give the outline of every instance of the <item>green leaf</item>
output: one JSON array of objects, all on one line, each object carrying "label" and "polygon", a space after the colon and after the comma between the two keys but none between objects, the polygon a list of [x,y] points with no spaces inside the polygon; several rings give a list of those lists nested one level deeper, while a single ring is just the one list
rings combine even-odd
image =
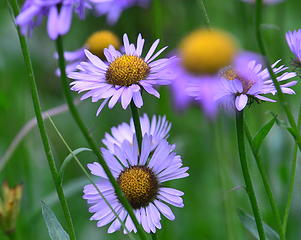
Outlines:
[{"label": "green leaf", "polygon": [[71,152],[70,153],[64,160],[60,168],[60,171],[59,171],[61,179],[63,179],[63,176],[66,168],[72,159],[73,157],[82,152],[87,151],[92,151],[91,149],[87,148],[79,148],[77,149],[76,149]]},{"label": "green leaf", "polygon": [[[254,217],[244,212],[243,210],[239,209],[238,210],[238,214],[241,221],[243,225],[252,235],[255,239],[259,240],[258,232],[256,224]],[[264,230],[267,240],[279,240],[280,238],[277,232],[265,223],[263,221],[263,226]]]},{"label": "green leaf", "polygon": [[252,140],[255,151],[255,152],[259,152],[258,151],[264,139],[268,134],[272,128],[274,124],[276,121],[276,116],[274,116],[271,120],[264,125],[257,133],[253,140]]},{"label": "green leaf", "polygon": [[49,235],[51,240],[70,240],[69,236],[65,231],[58,220],[53,212],[48,206],[47,204],[42,201],[41,202],[42,212],[44,219],[45,222],[47,226]]}]

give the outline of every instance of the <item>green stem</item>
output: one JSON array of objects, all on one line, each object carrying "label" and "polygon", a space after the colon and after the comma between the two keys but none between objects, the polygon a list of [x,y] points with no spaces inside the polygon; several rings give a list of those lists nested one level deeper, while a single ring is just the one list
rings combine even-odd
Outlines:
[{"label": "green stem", "polygon": [[259,236],[260,240],[266,240],[262,221],[258,206],[258,205],[255,193],[249,171],[246,156],[244,140],[244,115],[243,111],[237,111],[236,114],[236,121],[237,137],[238,147],[240,159],[243,175],[245,182],[246,186],[246,190],[251,204],[256,223]]},{"label": "green stem", "polygon": [[152,240],[158,240],[158,238],[157,233],[151,233]]},{"label": "green stem", "polygon": [[[295,144],[293,160],[292,162],[290,178],[289,183],[289,188],[287,201],[285,207],[282,226],[283,228],[283,232],[286,233],[287,225],[288,218],[292,202],[293,198],[294,187],[295,183],[295,179],[297,166],[297,162],[298,150],[297,144]],[[299,110],[298,121],[298,130],[300,130],[301,122],[301,106]]]},{"label": "green stem", "polygon": [[86,140],[98,159],[98,161],[103,168],[109,180],[112,184],[114,188],[116,194],[118,198],[130,216],[136,228],[141,239],[145,240],[147,239],[146,235],[138,221],[130,204],[122,192],[116,180],[112,174],[106,162],[102,157],[97,145],[96,144],[93,139],[90,135],[79,114],[73,102],[71,93],[69,89],[69,85],[68,80],[66,75],[64,54],[63,45],[63,40],[61,36],[59,36],[56,41],[56,46],[59,58],[58,60],[61,76],[61,80],[65,97],[71,114]]},{"label": "green stem", "polygon": [[281,240],[286,240],[285,235],[282,229],[282,226],[280,214],[276,204],[276,202],[272,191],[268,180],[267,174],[264,168],[261,157],[255,149],[250,132],[246,123],[245,121],[244,125],[247,138],[252,151],[253,156],[255,160],[261,176],[265,190],[267,194],[273,213],[275,220],[276,218],[276,223],[279,235]]},{"label": "green stem", "polygon": [[294,131],[295,136],[295,140],[298,145],[298,146],[301,151],[301,136],[299,132],[293,115],[288,103],[285,98],[280,86],[280,84],[277,80],[276,76],[267,57],[266,49],[265,48],[262,35],[261,33],[260,26],[262,19],[262,0],[256,0],[256,30],[256,34],[257,40],[261,53],[265,59],[266,61],[267,68],[272,79],[274,85],[277,91],[277,93],[279,101],[283,108],[287,116],[289,122],[291,126]]},{"label": "green stem", "polygon": [[200,7],[202,11],[202,13],[205,19],[205,23],[207,28],[210,28],[211,24],[210,25],[210,20],[208,14],[203,0],[198,0]]},{"label": "green stem", "polygon": [[163,11],[162,7],[161,0],[153,0],[153,16],[154,22],[153,26],[154,28],[154,35],[158,38],[162,37],[162,30],[164,21],[163,20],[163,16],[162,11]]},{"label": "green stem", "polygon": [[139,148],[140,153],[141,152],[142,140],[142,134],[140,120],[138,108],[135,105],[133,101],[132,100],[130,104],[133,120],[135,128],[136,135]]},{"label": "green stem", "polygon": [[[60,202],[68,227],[68,232],[71,240],[75,240],[76,238],[71,216],[67,202],[65,198],[60,179],[55,163],[51,148],[49,142],[44,123],[41,110],[37,87],[35,80],[34,73],[31,61],[30,56],[25,37],[21,33],[19,27],[17,27],[18,34],[23,56],[27,71],[30,84],[32,99],[35,113],[37,120],[38,126],[46,156],[51,173],[56,189]],[[12,0],[11,3],[14,16],[15,18],[19,12],[19,8],[16,0]]]}]

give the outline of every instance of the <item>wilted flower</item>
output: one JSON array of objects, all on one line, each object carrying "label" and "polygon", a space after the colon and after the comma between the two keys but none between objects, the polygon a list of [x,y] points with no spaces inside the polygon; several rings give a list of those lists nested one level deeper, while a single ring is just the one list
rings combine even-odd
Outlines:
[{"label": "wilted flower", "polygon": [[18,185],[14,188],[10,188],[6,182],[4,182],[2,186],[2,199],[0,196],[0,229],[1,229],[7,234],[9,234],[15,231],[18,214],[19,214],[20,202],[22,196],[22,192],[23,188],[22,185]]},{"label": "wilted flower", "polygon": [[[263,0],[263,3],[267,5],[270,5],[278,3],[283,1],[285,0]],[[255,0],[242,0],[242,1],[250,3],[254,3],[257,1]]]},{"label": "wilted flower", "polygon": [[[48,34],[51,39],[54,40],[60,35],[66,34],[69,30],[71,25],[73,12],[74,10],[80,18],[83,19],[85,15],[85,8],[90,8],[88,0],[26,0],[22,8],[20,13],[16,19],[16,24],[20,26],[22,34],[30,34],[33,29],[37,26],[41,24],[44,17],[48,17],[47,26]],[[101,1],[109,1],[107,0],[98,0]]]},{"label": "wilted flower", "polygon": [[123,11],[127,9],[128,8],[135,6],[146,7],[150,1],[151,0],[115,0],[106,2],[98,3],[98,0],[94,0],[95,4],[96,2],[95,8],[99,15],[106,15],[107,19],[107,22],[111,25],[115,24],[118,20]]},{"label": "wilted flower", "polygon": [[[161,139],[154,149],[153,144],[152,135],[145,134],[142,141],[141,155],[139,152],[135,134],[131,141],[125,140],[119,145],[115,144],[113,153],[109,150],[105,148],[101,149],[103,156],[124,194],[130,203],[134,210],[135,216],[146,232],[156,232],[156,228],[161,229],[161,214],[170,220],[176,219],[168,204],[178,207],[184,207],[183,200],[181,197],[184,193],[175,189],[163,186],[163,183],[175,179],[183,178],[188,176],[187,167],[182,167],[182,162],[181,157],[174,152],[175,145],[170,145],[165,139]],[[91,206],[88,211],[95,214],[90,218],[97,221],[97,226],[101,227],[111,223],[107,233],[115,232],[121,228],[121,224],[94,186],[90,184],[85,186],[83,199],[84,197]],[[137,231],[129,215],[120,202],[111,184],[99,163],[95,162],[87,165],[92,174],[100,177],[97,185],[99,189],[123,222],[129,232],[133,231]],[[125,229],[123,233],[128,233]]]},{"label": "wilted flower", "polygon": [[[146,134],[152,136],[152,143],[151,141],[152,151],[160,143],[162,139],[166,139],[169,135],[169,131],[172,125],[167,121],[165,116],[163,117],[154,115],[150,121],[149,117],[145,114],[140,117],[142,136]],[[120,147],[125,140],[132,143],[133,137],[135,133],[135,128],[134,123],[132,118],[129,124],[125,122],[111,129],[111,134],[106,132],[105,137],[102,141],[113,154],[115,150],[115,145]]]},{"label": "wilted flower", "polygon": [[294,60],[294,64],[299,67],[301,66],[301,29],[293,31],[286,32],[286,40],[288,44],[290,49],[295,56],[297,58]]},{"label": "wilted flower", "polygon": [[[84,50],[87,49],[92,53],[103,59],[105,58],[104,51],[104,49],[109,47],[111,44],[115,49],[119,49],[121,44],[120,43],[119,39],[114,33],[110,31],[103,30],[94,33],[89,37],[83,47],[74,51],[64,53],[65,59],[68,63],[66,67],[66,72],[69,73],[73,71],[76,71],[77,66],[82,62],[84,61],[88,61],[88,60],[85,54]],[[59,72],[58,68],[56,72],[59,76]],[[58,56],[56,53],[55,55],[56,59]]]},{"label": "wilted flower", "polygon": [[145,57],[141,57],[144,43],[140,33],[137,40],[137,48],[134,44],[130,44],[126,33],[123,37],[124,47],[124,55],[111,46],[103,51],[107,61],[106,63],[86,49],[85,54],[89,61],[81,63],[78,67],[79,72],[75,71],[69,74],[69,78],[76,79],[71,83],[73,91],[82,92],[89,91],[82,96],[81,100],[91,97],[94,102],[104,99],[97,111],[97,116],[107,103],[109,108],[113,108],[120,99],[123,108],[126,109],[132,100],[139,109],[143,104],[143,100],[141,94],[142,89],[150,94],[159,98],[159,93],[155,90],[154,86],[159,85],[166,85],[170,83],[171,74],[166,70],[168,66],[174,58],[166,58],[155,60],[167,47],[163,48],[154,54],[160,40],[155,41],[148,52]]},{"label": "wilted flower", "polygon": [[[276,90],[267,68],[262,69],[262,64],[253,59],[254,56],[249,54],[241,54],[235,59],[233,66],[227,67],[220,73],[221,77],[215,98],[215,100],[226,108],[241,110],[247,105],[249,99],[257,99],[272,102],[276,101],[261,95],[266,94],[271,94],[275,95],[277,91]],[[292,78],[296,76],[296,72],[285,72],[288,68],[283,65],[276,67],[281,60],[278,60],[271,66],[275,74],[283,73],[277,77],[277,81],[281,82]],[[295,85],[298,81],[290,81],[281,85],[282,92],[288,94],[293,94],[295,93],[290,87]]]}]

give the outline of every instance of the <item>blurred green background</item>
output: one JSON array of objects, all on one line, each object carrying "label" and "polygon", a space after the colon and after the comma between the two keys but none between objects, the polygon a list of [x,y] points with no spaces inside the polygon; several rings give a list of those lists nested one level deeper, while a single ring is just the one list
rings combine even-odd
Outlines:
[{"label": "blurred green background", "polygon": [[[231,116],[220,115],[215,124],[210,124],[201,112],[198,106],[193,106],[186,111],[180,113],[175,111],[167,88],[161,88],[162,99],[158,100],[144,94],[145,104],[139,113],[157,114],[166,115],[172,126],[169,142],[177,144],[177,152],[183,156],[184,165],[189,166],[190,177],[180,180],[173,181],[170,185],[185,192],[184,199],[185,209],[172,208],[177,218],[173,223],[164,219],[162,230],[159,231],[159,239],[211,239],[252,239],[251,235],[244,229],[237,216],[237,207],[251,214],[250,205],[245,191],[238,156],[236,142],[235,121]],[[111,27],[106,24],[104,17],[97,18],[90,13],[84,22],[74,17],[71,32],[64,38],[65,50],[74,50],[81,47],[92,32],[102,29],[110,29],[121,37],[123,33],[128,33],[133,42],[138,33],[142,33],[149,46],[158,36],[161,40],[160,46],[168,45],[171,52],[185,34],[205,24],[198,1],[194,0],[152,0],[150,7],[146,9],[132,8],[125,11],[115,26]],[[38,131],[35,127],[21,143],[5,167],[0,173],[0,183],[7,180],[11,186],[21,183],[25,186],[17,228],[18,239],[49,239],[46,226],[43,220],[40,208],[40,200],[45,201],[54,211],[65,227],[65,222],[56,195]],[[26,122],[34,116],[29,86],[17,36],[6,2],[0,1],[0,27],[1,31],[0,50],[0,156],[2,156],[12,140]],[[55,76],[56,62],[52,57],[56,46],[47,36],[44,24],[36,29],[29,43],[43,110],[46,110],[64,103],[60,80]],[[294,142],[286,131],[275,125],[265,141],[261,152],[281,214],[287,197],[288,185],[294,146]],[[226,30],[233,34],[239,41],[241,48],[253,51],[258,51],[255,34],[254,21],[254,6],[235,0],[205,0],[212,26]],[[286,44],[284,35],[286,31],[301,28],[301,0],[287,0],[280,4],[264,8],[264,35],[270,59],[274,61],[282,57],[284,63],[289,64],[292,57]],[[90,215],[87,204],[82,198],[82,188],[88,182],[76,164],[71,164],[66,171],[64,182],[78,239],[126,239],[122,233],[106,235],[106,228],[97,228],[96,223],[89,220]],[[87,99],[78,106],[79,110],[94,138],[100,146],[104,133],[114,126],[130,119],[130,111],[124,111],[119,105],[111,110],[105,109],[98,118],[94,115],[98,106]],[[286,119],[278,103],[254,104],[246,110],[246,118],[253,135],[267,121],[271,119],[271,112],[277,114],[280,119]],[[52,118],[72,148],[88,147],[70,114],[67,112]],[[298,167],[293,203],[288,224],[288,239],[301,239],[301,195],[301,184],[300,171]],[[266,223],[275,229],[275,222],[254,160],[247,146],[250,166],[261,212]],[[49,122],[46,122],[56,160],[59,165],[68,153]],[[296,116],[301,103],[300,84],[293,88],[298,94],[287,97]],[[96,160],[92,153],[83,153],[78,157],[85,164]],[[220,149],[219,158],[215,147],[214,132],[216,133]],[[0,239],[5,239],[1,232]]]}]

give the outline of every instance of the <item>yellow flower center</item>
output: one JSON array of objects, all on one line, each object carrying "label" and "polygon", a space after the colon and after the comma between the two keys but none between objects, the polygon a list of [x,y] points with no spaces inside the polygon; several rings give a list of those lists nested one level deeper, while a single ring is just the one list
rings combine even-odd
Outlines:
[{"label": "yellow flower center", "polygon": [[250,80],[252,79],[247,79],[239,75],[238,74],[233,68],[229,67],[227,68],[221,72],[222,77],[224,77],[226,79],[231,81],[236,79],[240,81],[242,85],[243,89],[243,93],[247,93],[250,88],[254,85],[254,81]]},{"label": "yellow flower center", "polygon": [[119,176],[117,180],[123,192],[130,203],[134,209],[139,209],[137,208],[145,207],[153,200],[157,193],[158,189],[158,182],[153,172],[148,168],[144,166],[135,166],[128,168],[122,172]]},{"label": "yellow flower center", "polygon": [[123,56],[117,58],[110,64],[108,69],[106,73],[106,81],[109,83],[114,85],[129,86],[133,84],[137,83],[141,80],[145,79],[149,73],[150,69],[146,62],[142,59],[136,56],[127,55],[123,55]]},{"label": "yellow flower center", "polygon": [[232,61],[237,50],[236,42],[234,40],[230,35],[224,32],[218,30],[212,29],[200,29],[191,33],[185,38],[183,40],[180,45],[180,53],[183,59],[183,64],[186,69],[190,72],[194,74],[211,74],[216,73],[222,68],[231,64]]},{"label": "yellow flower center", "polygon": [[94,54],[101,58],[104,58],[104,49],[109,47],[111,44],[115,49],[119,49],[120,47],[120,42],[118,37],[113,33],[109,31],[100,31],[93,33],[88,39],[85,44],[88,50]]}]

